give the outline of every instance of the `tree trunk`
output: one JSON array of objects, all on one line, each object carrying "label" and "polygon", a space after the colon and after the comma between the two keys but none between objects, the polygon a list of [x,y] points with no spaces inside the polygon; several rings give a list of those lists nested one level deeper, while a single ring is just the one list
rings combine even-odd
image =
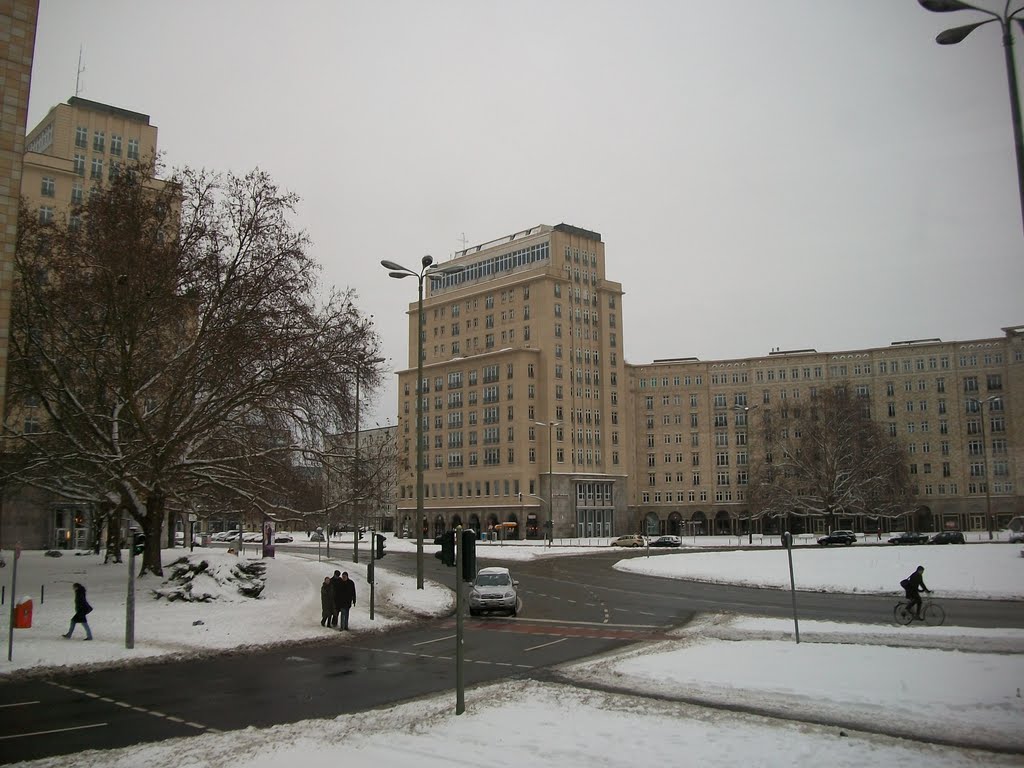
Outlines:
[{"label": "tree trunk", "polygon": [[112,512],[106,515],[107,521],[107,533],[104,565],[111,560],[118,564],[122,563],[120,540],[120,526],[118,523],[119,516]]},{"label": "tree trunk", "polygon": [[162,492],[154,491],[147,497],[145,515],[141,522],[146,536],[143,554],[143,559],[139,574],[141,576],[148,572],[158,576],[162,576],[161,544],[161,537],[163,529],[165,498]]}]

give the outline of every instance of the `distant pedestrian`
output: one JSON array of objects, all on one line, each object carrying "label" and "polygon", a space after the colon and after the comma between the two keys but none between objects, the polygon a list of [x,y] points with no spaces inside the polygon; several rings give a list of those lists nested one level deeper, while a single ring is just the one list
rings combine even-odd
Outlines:
[{"label": "distant pedestrian", "polygon": [[343,572],[340,579],[335,585],[338,590],[335,594],[335,605],[339,613],[340,623],[339,630],[348,630],[350,608],[356,604],[356,593],[354,583],[348,576],[348,572]]},{"label": "distant pedestrian", "polygon": [[76,623],[81,623],[84,627],[87,635],[84,639],[90,642],[93,638],[92,633],[87,620],[87,614],[92,611],[92,607],[88,602],[86,596],[86,590],[84,586],[78,583],[73,583],[75,607],[75,613],[72,617],[68,632],[62,636],[70,640],[72,636]]},{"label": "distant pedestrian", "polygon": [[330,579],[331,589],[331,615],[328,624],[330,626],[338,626],[338,616],[340,609],[340,602],[339,598],[341,591],[341,572],[335,569],[333,577]]},{"label": "distant pedestrian", "polygon": [[327,626],[331,619],[334,612],[333,590],[330,577],[325,577],[321,589],[321,601],[322,613],[321,626]]}]

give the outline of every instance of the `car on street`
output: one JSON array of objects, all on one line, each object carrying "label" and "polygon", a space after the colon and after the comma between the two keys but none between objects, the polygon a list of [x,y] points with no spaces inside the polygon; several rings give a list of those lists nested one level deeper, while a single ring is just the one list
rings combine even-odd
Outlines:
[{"label": "car on street", "polygon": [[888,539],[888,543],[893,544],[923,544],[928,543],[929,539],[928,535],[915,532],[904,532],[896,536]]},{"label": "car on street", "polygon": [[665,535],[651,541],[650,546],[653,547],[679,547],[682,545],[682,541],[679,536],[671,535]]},{"label": "car on street", "polygon": [[836,530],[817,540],[818,545],[827,546],[834,544],[851,545],[857,541],[856,535],[853,531],[847,530]]},{"label": "car on street", "polygon": [[275,534],[275,543],[290,543],[294,540],[291,534],[287,533],[279,532]]},{"label": "car on street", "polygon": [[519,582],[513,578],[507,567],[487,567],[479,570],[472,584],[469,597],[469,610],[472,617],[485,612],[498,611],[504,612],[513,617],[517,615],[518,607],[518,594],[517,589]]},{"label": "car on street", "polygon": [[639,547],[646,546],[646,541],[644,537],[638,534],[627,534],[619,537],[611,542],[610,546],[629,547]]},{"label": "car on street", "polygon": [[964,534],[958,530],[948,530],[937,533],[930,541],[931,544],[965,544],[965,539]]},{"label": "car on street", "polygon": [[1020,543],[1024,542],[1024,530],[1017,531],[1011,531],[1009,535],[1008,541],[1011,543]]}]

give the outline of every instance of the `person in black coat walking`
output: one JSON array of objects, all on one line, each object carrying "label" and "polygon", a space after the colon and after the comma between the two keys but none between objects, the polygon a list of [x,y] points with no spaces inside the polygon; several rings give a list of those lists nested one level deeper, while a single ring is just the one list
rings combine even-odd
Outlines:
[{"label": "person in black coat walking", "polygon": [[333,590],[330,577],[325,577],[320,591],[321,597],[322,616],[321,623],[322,626],[327,626],[331,619],[334,613],[334,609]]},{"label": "person in black coat walking", "polygon": [[339,630],[348,630],[350,608],[356,603],[356,595],[354,583],[348,576],[348,572],[343,572],[340,579],[335,585],[337,590],[335,593],[335,605],[339,613],[339,617],[340,621]]},{"label": "person in black coat walking", "polygon": [[92,633],[87,620],[87,614],[92,611],[92,607],[88,602],[86,596],[86,590],[84,586],[78,583],[73,583],[75,607],[75,613],[72,617],[68,632],[62,636],[70,640],[72,636],[76,623],[81,623],[84,627],[87,635],[84,639],[90,642],[93,638]]},{"label": "person in black coat walking", "polygon": [[339,598],[341,589],[341,571],[335,570],[333,575],[330,580],[331,590],[331,613],[328,626],[338,626],[338,616],[340,609],[340,602]]}]

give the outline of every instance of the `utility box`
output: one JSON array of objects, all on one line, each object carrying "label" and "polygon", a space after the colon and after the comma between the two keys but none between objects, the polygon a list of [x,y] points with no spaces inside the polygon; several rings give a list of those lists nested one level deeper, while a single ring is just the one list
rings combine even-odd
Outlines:
[{"label": "utility box", "polygon": [[14,619],[14,628],[31,628],[32,624],[33,603],[31,599],[27,597],[23,597],[15,604]]}]

